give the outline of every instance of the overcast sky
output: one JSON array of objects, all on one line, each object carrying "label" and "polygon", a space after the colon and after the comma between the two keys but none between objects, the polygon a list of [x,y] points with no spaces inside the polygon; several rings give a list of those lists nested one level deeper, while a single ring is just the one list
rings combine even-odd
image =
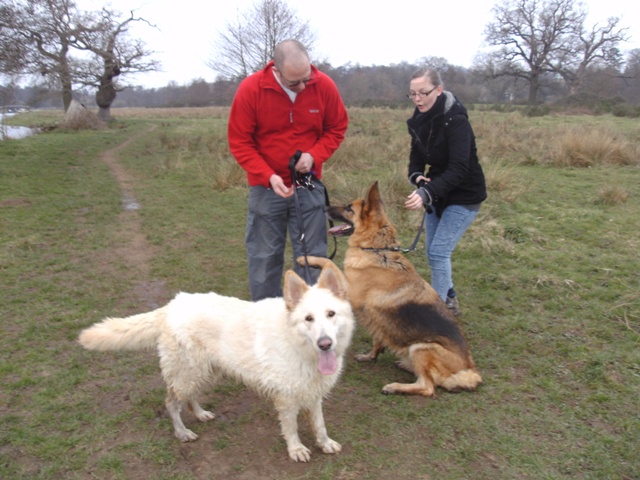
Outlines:
[{"label": "overcast sky", "polygon": [[[296,12],[301,20],[308,20],[317,38],[312,56],[328,61],[334,68],[348,63],[364,65],[388,65],[405,61],[412,63],[425,56],[443,57],[453,65],[470,67],[475,56],[482,48],[484,27],[493,19],[491,9],[499,0],[471,0],[467,2],[428,2],[417,0],[392,0],[377,4],[356,0],[285,0],[291,10]],[[214,55],[214,42],[220,31],[224,31],[227,23],[259,0],[217,0],[210,2],[199,0],[111,0],[111,5],[125,15],[133,8],[136,14],[157,25],[158,29],[137,27],[131,33],[146,42],[148,48],[157,52],[155,56],[162,64],[163,71],[129,78],[129,82],[149,88],[162,87],[173,81],[183,86],[198,78],[213,82],[217,74],[204,64]],[[640,48],[640,3],[635,0],[584,0],[589,13],[587,26],[597,22],[605,23],[608,17],[619,16],[622,20],[620,25],[630,27],[631,42],[621,46],[625,50]],[[107,2],[95,0],[77,0],[79,7],[90,10],[99,10]]]}]

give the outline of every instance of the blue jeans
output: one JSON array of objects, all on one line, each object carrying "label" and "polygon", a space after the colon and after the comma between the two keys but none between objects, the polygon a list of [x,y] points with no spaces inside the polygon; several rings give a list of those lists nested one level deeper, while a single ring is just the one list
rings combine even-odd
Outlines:
[{"label": "blue jeans", "polygon": [[453,288],[451,256],[456,246],[464,233],[479,213],[459,205],[449,205],[443,212],[440,218],[434,213],[426,213],[426,225],[425,229],[426,243],[426,251],[431,271],[431,285],[442,299],[446,300],[448,291]]},{"label": "blue jeans", "polygon": [[[287,234],[288,230],[293,251],[293,269],[304,279],[304,268],[295,263],[295,258],[304,254],[300,230],[293,197],[285,198],[279,197],[269,188],[257,186],[250,188],[245,243],[248,259],[249,287],[252,301],[256,301],[265,298],[283,296],[282,279]],[[297,192],[302,212],[305,244],[309,256],[327,257],[327,222],[325,214],[325,202],[324,185],[318,181],[314,181],[315,189],[298,188]],[[316,282],[320,273],[319,269],[309,268],[312,282]]]}]

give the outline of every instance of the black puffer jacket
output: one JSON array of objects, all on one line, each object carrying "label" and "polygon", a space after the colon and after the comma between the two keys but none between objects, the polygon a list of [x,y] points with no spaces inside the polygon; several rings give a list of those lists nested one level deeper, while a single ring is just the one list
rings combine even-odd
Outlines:
[{"label": "black puffer jacket", "polygon": [[[484,174],[478,160],[475,137],[465,108],[452,93],[444,91],[429,111],[422,113],[416,108],[412,117],[407,121],[411,142],[409,169],[409,180],[415,185],[417,176],[423,175],[431,180],[425,186],[432,198],[436,212],[439,216],[447,205],[472,205],[479,204],[487,198],[487,192]],[[425,169],[428,164],[429,168],[425,175]]]}]

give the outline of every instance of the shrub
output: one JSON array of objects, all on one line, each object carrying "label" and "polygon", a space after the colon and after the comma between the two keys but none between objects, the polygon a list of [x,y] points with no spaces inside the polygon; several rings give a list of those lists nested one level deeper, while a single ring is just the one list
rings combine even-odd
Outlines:
[{"label": "shrub", "polygon": [[533,106],[528,106],[521,110],[521,114],[527,117],[538,117],[548,115],[551,109],[547,106],[541,105],[535,105]]},{"label": "shrub", "polygon": [[598,165],[630,165],[637,161],[633,157],[633,152],[627,141],[619,137],[615,132],[599,129],[586,129],[575,127],[556,137],[557,147],[552,163],[558,166],[587,167]]},{"label": "shrub", "polygon": [[598,199],[596,203],[607,205],[617,205],[626,203],[629,197],[629,192],[625,189],[618,186],[613,186],[611,187],[605,187],[601,189],[598,193]]}]

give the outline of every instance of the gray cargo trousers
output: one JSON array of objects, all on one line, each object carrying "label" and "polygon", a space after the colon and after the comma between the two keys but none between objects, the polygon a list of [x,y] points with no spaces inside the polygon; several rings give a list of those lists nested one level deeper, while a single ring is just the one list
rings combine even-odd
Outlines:
[{"label": "gray cargo trousers", "polygon": [[[255,301],[271,297],[283,297],[282,279],[287,232],[288,230],[293,252],[293,260],[294,270],[304,279],[304,267],[299,266],[294,259],[304,254],[300,238],[301,234],[293,197],[283,198],[276,195],[272,189],[260,186],[250,187],[245,242],[248,259],[248,270],[251,299]],[[306,247],[308,256],[327,257],[327,219],[325,213],[325,186],[319,181],[314,179],[314,190],[303,187],[297,187],[297,193],[302,213]],[[310,268],[312,283],[316,282],[320,272],[319,269]]]}]

